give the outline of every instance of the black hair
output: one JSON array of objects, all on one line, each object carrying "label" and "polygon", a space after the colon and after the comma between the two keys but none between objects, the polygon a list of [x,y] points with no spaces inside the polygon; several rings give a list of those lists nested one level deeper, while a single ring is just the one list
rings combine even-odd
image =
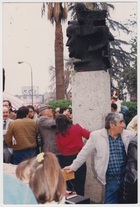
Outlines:
[{"label": "black hair", "polygon": [[113,108],[116,112],[117,108],[117,104],[113,103],[111,103],[111,108]]},{"label": "black hair", "polygon": [[17,119],[21,119],[26,117],[27,116],[29,112],[29,108],[27,106],[24,106],[20,107],[17,111]]},{"label": "black hair", "polygon": [[61,107],[60,110],[60,114],[63,114],[64,111],[70,108],[63,106],[65,107]]},{"label": "black hair", "polygon": [[13,110],[12,109],[12,105],[10,101],[6,99],[2,101],[4,102],[8,102],[10,108],[9,111],[12,112]]},{"label": "black hair", "polygon": [[3,102],[8,102],[9,106],[12,107],[12,105],[10,101],[8,100],[3,100]]},{"label": "black hair", "polygon": [[34,107],[32,105],[28,105],[27,107],[33,109],[31,110],[35,111]]}]

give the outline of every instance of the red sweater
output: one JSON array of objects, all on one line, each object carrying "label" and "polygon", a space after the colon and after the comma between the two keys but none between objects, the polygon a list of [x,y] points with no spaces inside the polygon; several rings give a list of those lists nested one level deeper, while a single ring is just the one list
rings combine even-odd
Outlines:
[{"label": "red sweater", "polygon": [[64,136],[63,136],[59,133],[56,138],[57,142],[58,149],[62,154],[62,155],[66,156],[73,155],[79,153],[79,152],[82,148],[84,144],[83,141],[82,137],[86,138],[87,140],[89,137],[90,133],[91,132],[83,128],[78,124],[74,125],[72,125],[69,129],[68,133]]}]

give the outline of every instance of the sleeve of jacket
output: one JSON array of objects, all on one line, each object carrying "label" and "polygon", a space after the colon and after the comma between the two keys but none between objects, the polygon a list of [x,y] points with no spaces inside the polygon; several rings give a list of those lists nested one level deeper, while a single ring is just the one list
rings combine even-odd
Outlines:
[{"label": "sleeve of jacket", "polygon": [[81,134],[81,136],[87,139],[89,139],[90,133],[90,131],[89,131],[78,124],[76,125],[79,127]]},{"label": "sleeve of jacket", "polygon": [[80,167],[81,167],[82,164],[86,162],[87,158],[91,155],[94,150],[94,139],[92,135],[92,133],[91,133],[89,138],[84,146],[78,154],[76,158],[73,162],[70,167],[73,171],[75,171]]},{"label": "sleeve of jacket", "polygon": [[137,201],[137,143],[135,141],[131,141],[128,148],[128,157],[126,169],[125,181],[124,182],[124,188],[123,195],[124,203],[136,203]]},{"label": "sleeve of jacket", "polygon": [[55,120],[48,118],[44,118],[46,119],[40,119],[38,125],[39,126],[43,127],[44,128],[55,128],[56,124]]}]

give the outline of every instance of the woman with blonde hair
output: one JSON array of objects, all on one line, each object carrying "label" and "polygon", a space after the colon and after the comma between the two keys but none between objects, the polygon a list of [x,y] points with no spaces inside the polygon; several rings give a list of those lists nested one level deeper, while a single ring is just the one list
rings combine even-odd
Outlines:
[{"label": "woman with blonde hair", "polygon": [[26,160],[20,163],[17,167],[16,172],[16,176],[21,180],[24,182],[28,182],[31,188],[34,193],[37,200],[39,204],[50,204],[48,203],[57,204],[61,204],[65,203],[66,183],[59,164],[57,158],[53,153],[49,152],[46,153],[42,152],[35,157],[28,160]]}]

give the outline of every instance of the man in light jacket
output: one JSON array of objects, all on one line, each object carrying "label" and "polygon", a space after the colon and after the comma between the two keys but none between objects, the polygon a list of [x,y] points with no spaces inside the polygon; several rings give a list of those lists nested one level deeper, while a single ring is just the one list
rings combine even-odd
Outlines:
[{"label": "man in light jacket", "polygon": [[68,171],[76,171],[87,159],[94,151],[95,170],[96,170],[98,180],[105,186],[105,197],[104,204],[117,204],[122,202],[122,193],[124,181],[124,178],[126,170],[127,150],[129,143],[135,136],[133,132],[124,129],[125,125],[123,117],[123,114],[116,112],[112,112],[107,115],[105,119],[105,128],[98,130],[92,132],[89,139],[84,146],[77,156],[77,157],[70,166],[66,166],[64,169]]}]

